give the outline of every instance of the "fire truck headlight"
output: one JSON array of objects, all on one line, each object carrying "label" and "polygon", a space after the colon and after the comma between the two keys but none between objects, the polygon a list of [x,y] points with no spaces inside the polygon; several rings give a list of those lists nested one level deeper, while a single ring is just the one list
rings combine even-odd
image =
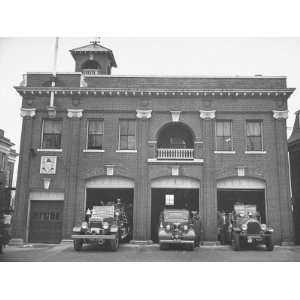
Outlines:
[{"label": "fire truck headlight", "polygon": [[247,229],[247,224],[242,224],[241,227],[242,230],[246,231]]},{"label": "fire truck headlight", "polygon": [[118,231],[118,227],[116,225],[112,225],[110,229],[110,232],[115,233]]},{"label": "fire truck headlight", "polygon": [[266,224],[261,224],[261,230],[266,231],[267,227]]},{"label": "fire truck headlight", "polygon": [[88,226],[87,222],[82,222],[82,226],[81,224],[82,229],[87,229],[88,227]]},{"label": "fire truck headlight", "polygon": [[103,229],[108,229],[109,228],[109,224],[107,222],[103,222]]}]

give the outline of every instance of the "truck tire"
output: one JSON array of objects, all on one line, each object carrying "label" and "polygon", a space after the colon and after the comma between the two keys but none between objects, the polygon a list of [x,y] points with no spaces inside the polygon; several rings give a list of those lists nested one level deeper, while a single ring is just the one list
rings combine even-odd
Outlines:
[{"label": "truck tire", "polygon": [[267,240],[266,247],[267,250],[269,251],[273,251],[274,247],[271,235]]},{"label": "truck tire", "polygon": [[235,233],[233,233],[232,243],[232,247],[234,251],[240,251],[240,238],[239,234]]},{"label": "truck tire", "polygon": [[83,241],[79,239],[77,239],[73,241],[74,249],[76,251],[81,251],[82,249]]},{"label": "truck tire", "polygon": [[221,245],[225,245],[226,241],[225,234],[226,233],[222,232],[220,234],[220,241]]},{"label": "truck tire", "polygon": [[190,251],[194,251],[195,245],[195,243],[192,243],[188,245],[188,248]]},{"label": "truck tire", "polygon": [[119,247],[119,239],[118,237],[114,239],[111,239],[110,241],[110,245],[111,251],[115,252]]},{"label": "truck tire", "polygon": [[0,255],[3,251],[3,245],[1,241],[0,244]]}]

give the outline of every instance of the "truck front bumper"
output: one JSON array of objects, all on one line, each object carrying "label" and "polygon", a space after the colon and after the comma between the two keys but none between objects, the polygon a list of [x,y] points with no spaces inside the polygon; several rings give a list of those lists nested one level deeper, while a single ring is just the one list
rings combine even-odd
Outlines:
[{"label": "truck front bumper", "polygon": [[105,235],[101,235],[85,234],[79,235],[81,234],[74,234],[71,236],[73,240],[92,240],[96,241],[101,240],[111,240],[116,239],[116,234]]},{"label": "truck front bumper", "polygon": [[163,243],[168,244],[193,244],[194,242],[194,240],[190,240],[176,239],[170,239],[166,240],[160,240],[159,243],[161,244],[165,244]]}]

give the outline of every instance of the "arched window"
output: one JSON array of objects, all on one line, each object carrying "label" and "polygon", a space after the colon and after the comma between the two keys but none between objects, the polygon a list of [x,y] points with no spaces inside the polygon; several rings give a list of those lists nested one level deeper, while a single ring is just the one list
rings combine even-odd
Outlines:
[{"label": "arched window", "polygon": [[159,131],[157,145],[158,148],[183,149],[190,148],[190,149],[194,147],[194,138],[192,133],[188,126],[185,125],[181,123],[170,123],[166,125]]},{"label": "arched window", "polygon": [[88,60],[82,64],[82,69],[101,69],[101,67],[98,63],[97,61],[93,60]]}]

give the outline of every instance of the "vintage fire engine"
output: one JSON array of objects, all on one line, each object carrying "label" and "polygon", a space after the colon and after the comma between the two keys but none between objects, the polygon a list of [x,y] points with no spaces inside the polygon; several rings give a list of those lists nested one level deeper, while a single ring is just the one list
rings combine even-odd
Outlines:
[{"label": "vintage fire engine", "polygon": [[94,206],[90,211],[88,208],[86,215],[86,220],[82,222],[79,226],[74,226],[72,237],[74,245],[74,249],[77,251],[81,250],[84,243],[89,244],[107,245],[112,251],[116,251],[119,246],[119,242],[129,240],[131,231],[129,226],[127,217],[125,209],[122,205],[104,205],[102,206]]},{"label": "vintage fire engine", "polygon": [[167,249],[170,244],[182,244],[187,246],[190,250],[194,250],[194,248],[200,246],[201,234],[201,224],[199,216],[197,213],[191,213],[185,209],[164,209],[160,215],[160,223],[158,231],[159,242],[161,251]]},{"label": "vintage fire engine", "polygon": [[219,220],[219,231],[221,243],[225,243],[227,241],[231,241],[233,250],[238,251],[244,246],[249,245],[265,244],[268,251],[272,251],[274,247],[272,240],[272,234],[274,230],[273,228],[265,224],[261,224],[259,214],[256,209],[255,205],[236,204],[232,214],[221,214]]}]

